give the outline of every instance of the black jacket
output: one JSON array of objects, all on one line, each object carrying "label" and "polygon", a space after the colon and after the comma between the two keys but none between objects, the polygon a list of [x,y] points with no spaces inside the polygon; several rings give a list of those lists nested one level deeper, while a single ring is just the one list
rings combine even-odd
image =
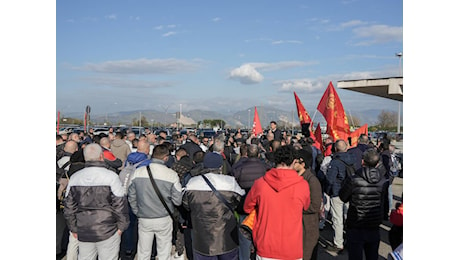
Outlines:
[{"label": "black jacket", "polygon": [[232,170],[235,178],[242,189],[244,189],[246,193],[241,200],[237,208],[237,212],[241,214],[246,214],[243,209],[244,202],[247,195],[255,180],[263,176],[266,171],[270,169],[269,165],[265,163],[258,158],[247,158],[246,160]]},{"label": "black jacket", "polygon": [[384,171],[383,167],[380,163],[376,168],[363,167],[361,170],[356,172],[352,177],[348,177],[344,182],[339,194],[340,199],[344,202],[350,202],[346,223],[348,228],[378,228],[382,221],[384,212],[384,198],[388,196],[388,181],[384,176]]}]

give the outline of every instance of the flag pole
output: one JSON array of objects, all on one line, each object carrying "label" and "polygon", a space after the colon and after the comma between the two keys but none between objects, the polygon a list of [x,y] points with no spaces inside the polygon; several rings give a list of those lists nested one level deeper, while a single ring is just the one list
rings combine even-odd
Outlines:
[{"label": "flag pole", "polygon": [[312,121],[312,124],[314,122],[314,118],[315,118],[317,111],[316,109],[315,112],[311,121]]}]

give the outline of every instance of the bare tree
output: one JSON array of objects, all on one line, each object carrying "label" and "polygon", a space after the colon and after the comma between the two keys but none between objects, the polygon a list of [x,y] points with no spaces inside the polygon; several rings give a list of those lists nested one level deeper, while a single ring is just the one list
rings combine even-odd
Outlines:
[{"label": "bare tree", "polygon": [[383,128],[388,128],[397,126],[397,122],[398,116],[397,112],[388,111],[382,110],[378,117],[378,125]]}]

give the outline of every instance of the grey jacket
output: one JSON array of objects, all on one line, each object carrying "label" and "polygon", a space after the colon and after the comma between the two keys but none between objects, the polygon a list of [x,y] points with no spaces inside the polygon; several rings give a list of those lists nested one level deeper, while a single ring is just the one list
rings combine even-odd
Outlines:
[{"label": "grey jacket", "polygon": [[[133,176],[128,185],[128,200],[134,214],[140,218],[160,218],[170,216],[161,202],[156,193],[150,180],[147,169],[147,166],[137,168]],[[177,173],[173,170],[164,165],[163,161],[153,158],[149,166],[151,170],[154,179],[165,201],[171,212],[174,212],[174,205],[179,206],[182,202],[182,186]]]}]

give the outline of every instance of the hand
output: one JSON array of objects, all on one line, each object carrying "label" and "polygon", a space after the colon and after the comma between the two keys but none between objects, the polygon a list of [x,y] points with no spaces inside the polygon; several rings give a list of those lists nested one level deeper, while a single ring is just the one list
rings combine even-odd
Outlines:
[{"label": "hand", "polygon": [[77,233],[71,232],[72,236],[76,239],[78,239],[78,237]]},{"label": "hand", "polygon": [[117,231],[118,235],[122,236],[120,235],[122,235],[122,231],[118,229]]}]

